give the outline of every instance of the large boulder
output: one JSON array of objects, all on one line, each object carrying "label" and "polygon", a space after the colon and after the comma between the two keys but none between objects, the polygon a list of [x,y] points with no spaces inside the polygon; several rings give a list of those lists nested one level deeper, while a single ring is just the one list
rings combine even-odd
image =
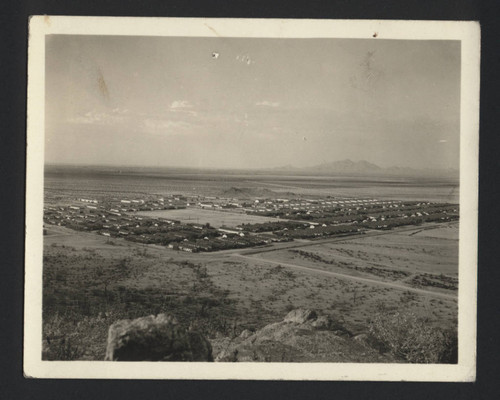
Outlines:
[{"label": "large boulder", "polygon": [[165,314],[160,314],[155,317],[153,315],[132,320],[121,320],[111,325],[109,329],[107,347],[105,360],[112,361],[213,361],[211,344],[200,334],[193,331],[188,331],[180,326],[174,318]]}]

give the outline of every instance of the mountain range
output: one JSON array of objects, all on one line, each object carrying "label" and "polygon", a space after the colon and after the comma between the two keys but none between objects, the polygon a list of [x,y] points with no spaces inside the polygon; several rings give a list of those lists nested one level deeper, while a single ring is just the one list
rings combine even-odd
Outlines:
[{"label": "mountain range", "polygon": [[434,169],[430,168],[420,169],[415,169],[407,167],[402,167],[394,166],[385,168],[364,160],[354,161],[347,159],[343,160],[324,163],[309,167],[300,168],[289,165],[281,167],[275,168],[274,171],[299,173],[304,174],[311,173],[323,175],[377,176],[425,177],[435,177],[458,178],[459,171],[451,168],[447,169]]}]

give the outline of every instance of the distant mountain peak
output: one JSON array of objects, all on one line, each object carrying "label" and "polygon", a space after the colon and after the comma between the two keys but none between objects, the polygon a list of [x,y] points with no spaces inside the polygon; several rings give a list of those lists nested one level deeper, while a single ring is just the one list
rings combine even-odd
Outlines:
[{"label": "distant mountain peak", "polygon": [[385,168],[364,160],[354,161],[350,159],[345,159],[336,161],[326,162],[314,166],[302,168],[297,168],[290,166],[275,168],[274,171],[292,171],[296,173],[311,173],[323,175],[383,176],[418,177],[449,177],[456,178],[459,174],[458,170],[452,168],[444,169],[433,168],[417,169],[408,167],[394,166]]},{"label": "distant mountain peak", "polygon": [[377,165],[368,162],[364,160],[357,161],[353,161],[349,159],[343,159],[345,160],[336,161],[325,163],[315,166],[307,168],[312,171],[316,171],[338,173],[357,173],[372,172],[375,170],[379,170],[382,168]]}]

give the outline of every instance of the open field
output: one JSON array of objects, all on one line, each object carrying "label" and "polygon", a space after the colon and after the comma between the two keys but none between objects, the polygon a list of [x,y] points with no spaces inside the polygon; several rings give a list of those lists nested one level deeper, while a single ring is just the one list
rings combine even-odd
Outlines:
[{"label": "open field", "polygon": [[151,211],[141,211],[136,214],[156,218],[163,218],[181,221],[184,223],[197,223],[204,224],[208,223],[212,226],[218,228],[222,226],[231,227],[235,227],[244,223],[249,223],[251,224],[277,221],[281,220],[277,218],[245,214],[241,212],[219,211],[191,207],[186,209],[165,210]]},{"label": "open field", "polygon": [[[317,246],[311,245],[304,248],[307,252],[325,260],[334,260],[347,263],[355,263],[360,266],[372,266],[389,269],[398,269],[411,273],[424,272],[438,274],[447,274],[456,277],[458,272],[458,239],[440,238],[433,236],[423,236],[423,233],[410,236],[411,232],[406,232],[364,237],[362,236],[334,242],[330,244],[327,242]],[[281,250],[279,251],[267,252],[261,257],[284,262],[299,258],[300,254],[291,250]],[[458,229],[451,224],[428,231],[431,232],[436,231],[435,235],[443,235],[453,233],[458,234]],[[416,228],[413,232],[419,232]],[[338,267],[342,267],[342,263]]]},{"label": "open field", "polygon": [[[436,236],[449,236],[445,239],[423,236],[416,237],[415,232],[422,232],[418,229],[399,233],[364,237],[352,237],[345,240],[337,240],[331,243],[325,242],[318,245],[299,246],[275,251],[254,252],[252,257],[270,262],[313,269],[318,269],[359,278],[363,281],[375,279],[381,281],[394,282],[397,287],[409,287],[424,288],[429,291],[448,292],[456,290],[458,283],[458,240],[451,237],[458,234],[457,224],[449,224],[424,231],[435,232]],[[433,285],[434,281],[442,283]],[[452,298],[456,294],[449,294]]]}]

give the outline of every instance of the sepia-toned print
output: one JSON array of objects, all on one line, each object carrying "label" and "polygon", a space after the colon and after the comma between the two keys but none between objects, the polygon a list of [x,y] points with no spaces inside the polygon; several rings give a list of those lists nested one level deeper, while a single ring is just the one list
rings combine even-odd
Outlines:
[{"label": "sepia-toned print", "polygon": [[475,375],[475,303],[477,219],[477,179],[479,31],[474,23],[399,21],[318,21],[36,17],[31,22],[28,113],[28,136],[25,373],[33,377],[237,379],[473,380]]}]

